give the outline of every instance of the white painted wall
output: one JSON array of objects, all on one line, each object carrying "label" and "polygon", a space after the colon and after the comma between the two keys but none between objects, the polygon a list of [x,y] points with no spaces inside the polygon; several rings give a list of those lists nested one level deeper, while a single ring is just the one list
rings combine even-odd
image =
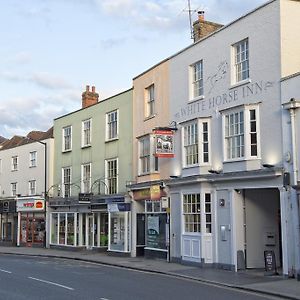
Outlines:
[{"label": "white painted wall", "polygon": [[[11,197],[11,183],[17,182],[17,194],[21,194],[23,196],[29,196],[29,180],[36,180],[36,192],[38,196],[45,192],[44,184],[45,172],[44,154],[45,148],[42,144],[35,142],[28,144],[4,150],[0,150],[0,158],[2,161],[2,171],[0,174],[1,197]],[[47,190],[53,183],[53,151],[54,139],[48,139],[43,141],[47,143]],[[30,167],[30,152],[34,151],[37,151],[37,167]],[[14,156],[18,156],[18,171],[11,171],[12,157]]]}]

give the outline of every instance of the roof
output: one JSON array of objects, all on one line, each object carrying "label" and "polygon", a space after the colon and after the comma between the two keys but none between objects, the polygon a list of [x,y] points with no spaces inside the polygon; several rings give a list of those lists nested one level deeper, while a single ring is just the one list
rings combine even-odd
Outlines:
[{"label": "roof", "polygon": [[12,139],[6,139],[3,143],[2,141],[0,151],[8,149],[13,148],[27,144],[33,143],[39,141],[45,140],[51,138],[53,138],[53,127],[50,128],[50,129],[45,132],[41,131],[32,131],[27,134],[27,136],[20,136],[16,135],[11,138]]}]

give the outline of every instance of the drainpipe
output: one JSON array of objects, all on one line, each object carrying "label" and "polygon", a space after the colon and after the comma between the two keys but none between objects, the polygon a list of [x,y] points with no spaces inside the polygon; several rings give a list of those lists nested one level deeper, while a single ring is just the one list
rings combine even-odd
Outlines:
[{"label": "drainpipe", "polygon": [[[296,113],[296,109],[300,107],[300,100],[296,100],[292,97],[289,102],[283,104],[283,108],[289,110],[290,114],[291,125],[292,159],[292,184],[297,190],[298,178],[298,167],[296,135],[296,126],[295,121]],[[296,254],[295,252],[296,260],[296,276],[299,281],[300,279],[300,220],[299,213],[300,215],[299,204],[298,194],[295,190],[296,197],[295,201],[296,207],[296,225],[295,223],[296,231],[295,241],[296,243]]]}]

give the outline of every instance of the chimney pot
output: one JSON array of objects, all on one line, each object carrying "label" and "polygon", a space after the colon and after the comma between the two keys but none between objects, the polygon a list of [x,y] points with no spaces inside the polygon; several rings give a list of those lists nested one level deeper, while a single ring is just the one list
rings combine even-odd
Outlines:
[{"label": "chimney pot", "polygon": [[86,91],[82,93],[82,108],[84,108],[93,105],[97,103],[99,98],[99,94],[95,92],[95,86],[92,86],[92,91],[90,91],[90,86],[88,85],[86,85]]},{"label": "chimney pot", "polygon": [[198,20],[200,21],[204,21],[205,17],[204,19],[205,12],[203,11],[198,11]]}]

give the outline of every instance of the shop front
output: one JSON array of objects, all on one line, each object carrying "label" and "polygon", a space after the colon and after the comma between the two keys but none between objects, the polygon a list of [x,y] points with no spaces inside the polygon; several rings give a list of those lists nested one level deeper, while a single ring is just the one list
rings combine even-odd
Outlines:
[{"label": "shop front", "polygon": [[154,257],[166,259],[168,258],[169,237],[169,218],[168,214],[169,206],[169,202],[165,192],[160,185],[154,185],[149,188],[142,189],[133,191],[133,197],[135,201],[136,225],[136,231],[137,235],[136,240],[136,255],[143,255],[147,257]]},{"label": "shop front", "polygon": [[18,221],[17,223],[16,203],[15,199],[6,199],[4,200],[0,200],[0,245],[13,246],[15,246],[17,241],[17,227]]},{"label": "shop front", "polygon": [[17,197],[16,208],[18,215],[18,225],[17,246],[36,247],[43,247],[45,244],[45,202],[44,198],[38,197],[23,197],[18,199]]},{"label": "shop front", "polygon": [[130,203],[108,203],[109,221],[109,227],[110,231],[108,243],[108,251],[115,252],[121,252],[129,254],[131,250],[130,243],[130,223],[131,225]]},{"label": "shop front", "polygon": [[[121,200],[115,199],[110,199],[106,196],[94,195],[88,195],[76,197],[51,199],[49,202],[49,218],[50,222],[49,231],[49,235],[50,247],[55,248],[73,248],[95,250],[99,251],[130,252],[129,234],[130,214],[130,204],[124,204],[124,196]],[[115,201],[122,201],[116,204]]]}]

